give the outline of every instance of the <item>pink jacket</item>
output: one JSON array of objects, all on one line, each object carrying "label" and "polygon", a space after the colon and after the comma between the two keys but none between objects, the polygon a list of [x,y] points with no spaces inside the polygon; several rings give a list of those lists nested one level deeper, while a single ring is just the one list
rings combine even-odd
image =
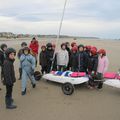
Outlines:
[{"label": "pink jacket", "polygon": [[98,62],[98,66],[97,71],[98,73],[102,73],[102,74],[106,72],[108,68],[109,62],[107,56],[102,57],[102,59],[99,55]]}]

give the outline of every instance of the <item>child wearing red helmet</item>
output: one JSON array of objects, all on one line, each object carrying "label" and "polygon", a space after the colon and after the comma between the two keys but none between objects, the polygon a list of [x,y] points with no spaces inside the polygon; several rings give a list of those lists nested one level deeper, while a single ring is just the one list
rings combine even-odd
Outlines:
[{"label": "child wearing red helmet", "polygon": [[74,42],[72,42],[71,45],[71,47],[77,46],[78,45]]},{"label": "child wearing red helmet", "polygon": [[85,46],[84,49],[84,51],[86,55],[86,62],[87,60],[86,65],[86,69],[85,67],[86,70],[87,75],[88,73],[88,65],[90,57],[90,54],[91,46]]},{"label": "child wearing red helmet", "polygon": [[72,47],[71,52],[70,61],[71,71],[76,72],[78,71],[77,67],[78,69],[77,62],[77,54],[78,48],[79,47],[76,46]]},{"label": "child wearing red helmet", "polygon": [[98,58],[97,49],[93,47],[92,49],[91,47],[90,53],[90,57],[88,65],[88,74],[93,77],[90,77],[90,79],[88,83],[89,87],[91,88],[95,87],[94,80],[95,75],[96,76],[98,65]]},{"label": "child wearing red helmet", "polygon": [[[98,52],[99,56],[98,58],[98,62],[97,75],[98,78],[96,79],[102,80],[103,78],[103,74],[107,71],[109,63],[109,61],[106,55],[106,51],[104,49],[100,49]],[[103,82],[101,81],[98,82],[98,87],[96,88],[101,89],[103,85]]]}]

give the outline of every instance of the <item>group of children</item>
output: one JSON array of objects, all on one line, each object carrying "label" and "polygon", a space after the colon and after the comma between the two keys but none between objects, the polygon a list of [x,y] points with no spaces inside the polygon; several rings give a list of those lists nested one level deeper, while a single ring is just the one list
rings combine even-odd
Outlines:
[{"label": "group of children", "polygon": [[[37,57],[39,46],[38,41],[34,38],[33,38],[29,46],[30,47],[28,47],[26,42],[22,42],[21,47],[17,55],[19,60],[20,60],[19,72],[20,74],[19,81],[21,78],[21,82],[22,90],[21,94],[24,95],[26,94],[27,80],[29,79],[31,80],[31,84],[34,89],[36,86],[36,82],[34,76],[34,71],[37,64]],[[9,109],[14,109],[18,107],[15,104],[14,106],[14,101],[12,97],[12,93],[14,84],[16,81],[15,72],[13,62],[14,64],[16,54],[16,50],[12,48],[7,48],[7,45],[2,43],[0,53],[0,57],[1,77],[2,82],[6,87],[6,94],[5,98],[6,108]]]},{"label": "group of children", "polygon": [[[88,87],[92,89],[96,87],[101,90],[103,83],[102,84],[103,74],[107,71],[109,63],[108,59],[106,55],[106,51],[103,49],[98,50],[96,47],[92,46],[85,46],[81,44],[79,45],[78,46],[75,42],[71,43],[71,47],[70,49],[70,44],[67,42],[61,44],[61,48],[60,50],[56,52],[52,45],[53,44],[49,43],[45,46],[42,46],[41,49],[39,60],[40,64],[42,68],[41,73],[42,71],[42,74],[51,72],[50,71],[50,70],[57,71],[63,71],[70,70],[74,72],[86,72],[90,79],[88,85]],[[100,82],[95,82],[95,80],[98,81]]]},{"label": "group of children", "polygon": [[[49,43],[46,44],[41,46],[41,50],[39,56],[39,64],[41,67],[41,74],[50,73],[50,71],[63,71],[70,70],[74,72],[86,72],[90,79],[88,83],[88,88],[93,88],[97,86],[98,89],[101,89],[103,84],[102,81],[98,81],[96,85],[94,80],[100,79],[99,80],[103,79],[103,74],[107,71],[108,65],[108,59],[106,55],[106,51],[103,49],[97,50],[97,48],[95,47],[81,45],[77,45],[75,42],[71,43],[71,48],[69,42],[67,42],[61,44],[61,48],[60,50],[56,52],[55,50],[56,48],[55,44]],[[17,56],[20,62],[19,69],[20,77],[19,75],[19,80],[21,80],[21,87],[22,85],[21,95],[25,95],[26,94],[27,80],[30,79],[32,87],[35,88],[36,86],[36,81],[34,75],[35,67],[37,66],[37,62],[39,50],[39,46],[38,41],[34,38],[33,38],[29,46],[28,46],[26,42],[22,42],[21,47],[21,48],[18,53]],[[6,87],[6,94],[5,98],[6,108],[10,109],[14,109],[18,106],[14,105],[14,101],[12,97],[12,92],[14,84],[16,80],[15,75],[14,66],[13,64],[15,60],[16,51],[12,48],[7,48],[7,44],[2,44],[1,47],[0,53],[1,79],[3,83]]]}]

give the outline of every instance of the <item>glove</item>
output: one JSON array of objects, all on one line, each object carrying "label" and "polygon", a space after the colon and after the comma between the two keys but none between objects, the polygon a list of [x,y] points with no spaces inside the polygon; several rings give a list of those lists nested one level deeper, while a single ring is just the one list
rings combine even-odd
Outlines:
[{"label": "glove", "polygon": [[64,66],[64,69],[68,68],[66,67],[68,66]]},{"label": "glove", "polygon": [[34,70],[32,69],[31,71],[31,75],[34,75]]}]

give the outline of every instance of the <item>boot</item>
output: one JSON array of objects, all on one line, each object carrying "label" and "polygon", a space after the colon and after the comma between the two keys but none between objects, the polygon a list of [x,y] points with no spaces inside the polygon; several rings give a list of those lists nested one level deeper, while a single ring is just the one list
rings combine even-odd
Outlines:
[{"label": "boot", "polygon": [[26,93],[26,87],[24,91],[22,91],[21,95],[25,95]]},{"label": "boot", "polygon": [[36,88],[36,84],[33,84],[32,82],[32,87],[35,88]]},{"label": "boot", "polygon": [[7,110],[8,109],[16,109],[17,107],[17,106],[12,104],[12,102],[11,98],[7,98],[6,96],[5,101]]},{"label": "boot", "polygon": [[14,99],[12,97],[11,99],[12,105],[14,103]]},{"label": "boot", "polygon": [[102,89],[103,85],[103,83],[101,81],[98,85],[97,89],[100,89],[98,90]]}]

